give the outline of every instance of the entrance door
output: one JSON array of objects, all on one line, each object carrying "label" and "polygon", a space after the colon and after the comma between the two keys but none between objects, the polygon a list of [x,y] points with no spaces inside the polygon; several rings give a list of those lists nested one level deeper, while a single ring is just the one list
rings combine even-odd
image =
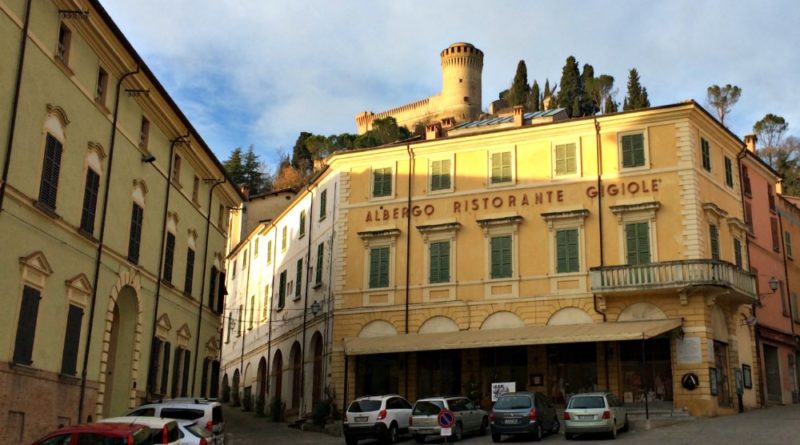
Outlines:
[{"label": "entrance door", "polygon": [[127,409],[131,408],[132,375],[133,355],[138,308],[135,292],[131,287],[125,286],[120,291],[113,312],[113,319],[111,329],[108,353],[108,361],[106,369],[105,394],[105,402],[103,408],[104,417],[118,416],[123,414]]},{"label": "entrance door", "polygon": [[461,350],[451,350],[447,351],[437,351],[421,352],[417,354],[417,398],[437,396],[440,395],[452,395],[461,394],[462,390],[461,385]]},{"label": "entrance door", "polygon": [[548,358],[549,377],[548,386],[549,395],[554,404],[565,404],[571,395],[576,393],[596,391],[597,387],[597,370],[596,343],[579,343],[573,344],[550,345],[547,350]]},{"label": "entrance door", "polygon": [[767,393],[768,401],[780,403],[782,402],[782,391],[780,381],[780,376],[778,352],[777,347],[765,344],[763,346],[766,375]]},{"label": "entrance door", "polygon": [[399,374],[400,362],[398,354],[377,354],[377,355],[358,356],[358,362],[356,386],[356,391],[357,395],[373,395],[398,393],[399,385]]},{"label": "entrance door", "polygon": [[717,370],[718,386],[718,390],[717,397],[719,406],[731,406],[730,389],[728,365],[728,344],[717,341],[714,341],[714,348],[715,362]]}]

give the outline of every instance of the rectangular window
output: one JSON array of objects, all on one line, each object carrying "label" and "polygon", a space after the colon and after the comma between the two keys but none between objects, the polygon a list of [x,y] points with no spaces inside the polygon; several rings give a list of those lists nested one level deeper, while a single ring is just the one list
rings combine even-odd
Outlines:
[{"label": "rectangular window", "polygon": [[734,184],[733,179],[733,170],[732,161],[729,157],[725,157],[725,173],[726,185],[731,188],[732,188]]},{"label": "rectangular window", "polygon": [[288,243],[288,230],[286,225],[282,228],[281,249],[282,251],[286,251]]},{"label": "rectangular window", "polygon": [[108,75],[104,69],[101,66],[98,70],[97,87],[96,85],[95,101],[101,105],[105,106],[106,100],[108,80]]},{"label": "rectangular window", "polygon": [[324,255],[324,243],[319,243],[317,251],[316,263],[315,280],[315,284],[318,285],[322,284],[323,267]]},{"label": "rectangular window", "polygon": [[798,313],[799,308],[800,304],[800,300],[797,293],[795,292],[790,293],[792,297],[791,304],[794,323],[800,323],[800,313]]},{"label": "rectangular window", "polygon": [[192,201],[197,204],[198,202],[199,204],[199,193],[200,179],[199,177],[195,175],[193,181],[192,197]]},{"label": "rectangular window", "polygon": [[742,259],[742,248],[741,241],[737,239],[734,239],[734,256],[735,264],[740,270],[743,266]]},{"label": "rectangular window", "polygon": [[192,295],[193,279],[194,268],[195,258],[195,252],[193,249],[189,248],[187,252],[186,267],[185,279],[184,288],[184,293],[190,296]]},{"label": "rectangular window", "polygon": [[248,330],[252,330],[254,326],[255,310],[255,297],[254,295],[250,297],[249,324]]},{"label": "rectangular window", "polygon": [[181,363],[184,356],[182,347],[177,347],[174,352],[173,367],[172,377],[171,392],[171,397],[174,398],[179,395],[179,384],[181,380],[181,371],[183,368],[182,363]]},{"label": "rectangular window", "polygon": [[132,209],[129,236],[128,258],[133,264],[138,264],[140,246],[143,220],[143,208],[133,202]]},{"label": "rectangular window", "polygon": [[245,325],[245,317],[246,315],[244,311],[243,305],[239,305],[238,308],[238,320],[237,324],[238,326],[237,333],[237,337],[241,337],[241,334],[242,336]]},{"label": "rectangular window", "polygon": [[164,342],[163,347],[163,358],[161,362],[161,384],[159,394],[166,394],[167,390],[167,386],[169,381],[169,366],[171,351],[171,344],[168,342]]},{"label": "rectangular window", "polygon": [[148,373],[147,388],[154,394],[158,392],[157,386],[158,376],[158,371],[160,368],[160,363],[162,343],[158,337],[154,337],[151,344],[150,359],[150,366]]},{"label": "rectangular window", "polygon": [[66,330],[64,342],[64,346],[62,355],[61,374],[73,376],[77,374],[77,360],[80,338],[81,326],[83,314],[83,309],[78,306],[70,304],[68,309]]},{"label": "rectangular window", "polygon": [[220,314],[222,313],[223,309],[224,296],[227,292],[225,284],[226,282],[226,274],[220,270],[218,281],[218,288],[216,307],[216,312]]},{"label": "rectangular window", "polygon": [[242,265],[241,269],[244,270],[247,268],[248,252],[248,251],[246,248],[243,252],[242,259]]},{"label": "rectangular window", "polygon": [[62,143],[48,133],[46,138],[46,142],[40,186],[39,198],[39,202],[52,210],[56,209],[56,200],[60,170],[60,163],[62,155]]},{"label": "rectangular window", "polygon": [[490,158],[491,168],[490,184],[496,184],[507,183],[512,181],[512,158],[511,151],[492,153]]},{"label": "rectangular window", "polygon": [[91,235],[93,234],[95,219],[97,199],[99,191],[99,176],[93,169],[87,169],[85,181],[85,186],[81,216],[80,229],[84,232]]},{"label": "rectangular window", "polygon": [[742,170],[741,174],[743,185],[744,190],[744,194],[749,197],[752,196],[751,184],[750,181],[749,174],[748,170],[746,166],[742,166]]},{"label": "rectangular window", "polygon": [[145,149],[147,148],[149,140],[149,124],[150,126],[149,120],[142,116],[140,128],[139,143],[139,147]]},{"label": "rectangular window", "polygon": [[191,356],[191,352],[188,350],[184,350],[183,365],[183,369],[181,386],[180,397],[186,397],[188,393],[189,385],[190,360]]},{"label": "rectangular window", "polygon": [[13,361],[17,364],[28,365],[33,364],[32,355],[38,315],[38,308],[41,297],[40,291],[31,287],[24,286],[21,305],[16,333]]},{"label": "rectangular window", "polygon": [[208,305],[209,309],[214,309],[214,302],[217,291],[217,285],[218,273],[219,275],[218,269],[214,266],[211,267],[209,282]]},{"label": "rectangular window", "polygon": [[62,23],[59,30],[58,43],[56,57],[65,64],[68,64],[71,42],[71,31]]},{"label": "rectangular window", "polygon": [[510,278],[512,275],[512,236],[510,235],[492,237],[490,241],[491,249],[491,271],[490,275],[492,279],[503,278]]},{"label": "rectangular window", "polygon": [[384,197],[391,196],[392,192],[392,170],[389,166],[384,168],[379,168],[373,169],[373,197]]},{"label": "rectangular window", "polygon": [[622,164],[623,168],[627,168],[640,167],[645,165],[644,133],[637,133],[635,134],[624,135],[621,137],[622,153]]},{"label": "rectangular window", "polygon": [[279,310],[283,308],[285,303],[286,290],[287,284],[287,271],[283,271],[280,275],[279,282],[279,289],[278,308]]},{"label": "rectangular window", "polygon": [[784,239],[785,249],[787,257],[792,258],[793,254],[792,241],[790,232],[786,231],[784,234]]},{"label": "rectangular window", "polygon": [[265,287],[263,299],[262,304],[262,314],[261,316],[262,320],[266,320],[268,316],[269,308],[270,289],[270,285],[266,285]]},{"label": "rectangular window", "polygon": [[223,204],[220,204],[218,208],[218,219],[217,224],[219,227],[224,229],[225,219],[225,209]]},{"label": "rectangular window", "polygon": [[450,283],[450,241],[436,241],[429,244],[429,282],[433,284],[438,283]]},{"label": "rectangular window", "polygon": [[556,273],[578,272],[580,270],[579,259],[578,229],[569,229],[567,230],[560,230],[556,231]]},{"label": "rectangular window", "polygon": [[319,210],[320,214],[319,219],[320,221],[325,219],[326,218],[327,208],[327,189],[321,192],[320,197],[320,202],[319,206],[320,206]]},{"label": "rectangular window", "polygon": [[781,280],[779,280],[779,296],[781,301],[782,311],[782,315],[788,317],[789,315],[789,309],[786,298],[784,282]]},{"label": "rectangular window", "polygon": [[306,212],[307,211],[303,210],[300,212],[299,219],[299,238],[303,238],[305,235],[306,227],[305,229],[306,223]]},{"label": "rectangular window", "polygon": [[295,298],[299,298],[301,296],[303,279],[303,258],[297,260],[296,267],[296,275]]},{"label": "rectangular window", "polygon": [[172,181],[177,184],[180,184],[180,177],[182,160],[180,156],[176,154],[174,157],[172,175]]},{"label": "rectangular window", "polygon": [[744,213],[745,223],[748,227],[749,231],[751,232],[753,231],[752,216],[752,206],[750,202],[746,200],[744,206]]},{"label": "rectangular window", "polygon": [[164,256],[163,277],[164,281],[170,283],[172,282],[173,272],[174,252],[175,248],[175,237],[173,233],[168,232],[166,238],[166,243]]},{"label": "rectangular window", "polygon": [[553,154],[554,159],[555,176],[577,174],[577,148],[576,143],[569,143],[567,144],[563,144],[555,145]]},{"label": "rectangular window", "polygon": [[257,237],[255,240],[254,238],[254,257],[256,257],[257,259],[259,252],[259,247],[260,241]]},{"label": "rectangular window", "polygon": [[267,249],[267,264],[271,264],[272,260],[272,255],[273,245],[272,240],[268,240]]},{"label": "rectangular window", "polygon": [[770,211],[774,212],[776,211],[775,202],[775,197],[773,189],[773,185],[769,184],[767,185],[768,189],[768,199],[769,207]]},{"label": "rectangular window", "polygon": [[701,139],[702,164],[702,165],[705,170],[711,172],[711,165],[710,144],[706,139],[702,138]]},{"label": "rectangular window", "polygon": [[631,223],[625,225],[627,264],[632,265],[636,265],[649,264],[651,260],[650,247],[649,223],[645,222]]},{"label": "rectangular window", "polygon": [[780,252],[780,240],[779,235],[778,222],[777,218],[772,217],[774,218],[770,218],[771,230],[773,250],[776,252]]},{"label": "rectangular window", "polygon": [[387,247],[370,248],[369,286],[369,288],[384,288],[389,286],[389,258],[390,248]]},{"label": "rectangular window", "polygon": [[430,187],[431,191],[444,190],[449,190],[451,187],[451,162],[450,158],[445,160],[431,161],[431,170]]},{"label": "rectangular window", "polygon": [[709,236],[710,242],[711,258],[714,260],[720,260],[719,241],[719,237],[717,225],[711,224],[709,226]]}]

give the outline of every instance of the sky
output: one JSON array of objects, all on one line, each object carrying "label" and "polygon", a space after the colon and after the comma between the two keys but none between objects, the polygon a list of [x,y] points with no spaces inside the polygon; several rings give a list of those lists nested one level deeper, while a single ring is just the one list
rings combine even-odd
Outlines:
[{"label": "sky", "polygon": [[567,56],[573,55],[581,65],[590,63],[598,74],[614,75],[617,101],[623,103],[629,68],[637,68],[653,107],[693,99],[710,110],[705,94],[709,84],[734,84],[742,88],[741,98],[726,118],[726,125],[741,138],[752,131],[753,124],[769,112],[784,117],[789,124],[788,135],[800,136],[800,89],[796,80],[800,74],[800,3],[796,0],[685,0],[655,1],[627,0],[482,1],[272,0],[101,0],[104,7],[221,161],[235,148],[252,146],[268,166],[275,165],[281,153],[289,154],[301,130],[324,135],[356,132],[354,115],[365,110],[377,112],[440,93],[441,86],[440,51],[455,42],[470,42],[484,52],[483,85],[483,109],[511,84],[519,59],[526,62],[529,81],[558,83]]}]

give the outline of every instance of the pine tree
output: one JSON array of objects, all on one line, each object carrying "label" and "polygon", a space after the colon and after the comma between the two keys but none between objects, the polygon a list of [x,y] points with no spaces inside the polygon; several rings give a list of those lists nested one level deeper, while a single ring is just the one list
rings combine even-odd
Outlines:
[{"label": "pine tree", "polygon": [[268,188],[266,177],[263,166],[259,159],[258,155],[254,151],[254,146],[251,144],[244,156],[242,164],[245,182],[248,186],[251,194],[258,193]]},{"label": "pine tree", "polygon": [[623,111],[636,110],[650,107],[650,103],[648,97],[646,88],[642,87],[640,83],[640,78],[638,72],[634,67],[629,72],[629,76],[627,86],[627,95],[624,100],[623,107]]},{"label": "pine tree", "polygon": [[560,83],[560,89],[557,102],[559,107],[566,109],[567,114],[571,117],[582,116],[583,84],[579,71],[577,61],[573,56],[569,56],[562,70],[562,75]]},{"label": "pine tree", "polygon": [[592,65],[588,64],[584,64],[581,77],[583,85],[583,95],[581,99],[581,115],[586,116],[591,116],[600,111],[600,99],[594,94],[599,85],[599,79],[595,78],[594,69]]},{"label": "pine tree", "polygon": [[725,116],[729,113],[731,109],[739,100],[741,93],[741,88],[737,86],[729,84],[722,87],[715,85],[709,86],[707,90],[707,97],[710,105],[716,109],[721,124],[724,125]]},{"label": "pine tree", "polygon": [[532,85],[530,93],[529,107],[530,111],[541,111],[540,92],[540,88],[537,81],[535,79]]},{"label": "pine tree", "polygon": [[552,93],[549,82],[549,79],[546,79],[544,90],[542,97],[542,101],[541,108],[543,110],[550,109],[544,104],[551,105],[554,101],[552,97]]},{"label": "pine tree", "polygon": [[313,163],[311,153],[306,144],[306,140],[314,135],[308,132],[302,131],[298,137],[293,148],[293,152],[291,160],[291,163],[294,168],[301,170],[310,171]]},{"label": "pine tree", "polygon": [[603,113],[605,114],[614,113],[619,111],[618,108],[619,107],[618,103],[614,101],[613,97],[610,94],[606,96],[604,103],[604,108]]},{"label": "pine tree", "polygon": [[224,161],[223,165],[228,175],[233,182],[235,186],[237,186],[246,182],[244,175],[242,155],[242,149],[237,146],[231,153],[228,159]]},{"label": "pine tree", "polygon": [[528,97],[530,93],[530,86],[528,85],[527,74],[527,69],[524,60],[520,60],[518,63],[516,73],[510,88],[508,100],[511,107],[519,105],[526,105],[528,101]]}]

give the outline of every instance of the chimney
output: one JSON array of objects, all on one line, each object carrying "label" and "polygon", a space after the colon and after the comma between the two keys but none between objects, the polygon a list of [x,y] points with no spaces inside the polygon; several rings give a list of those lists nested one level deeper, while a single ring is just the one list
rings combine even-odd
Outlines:
[{"label": "chimney", "polygon": [[520,127],[524,125],[524,108],[521,104],[513,107],[513,123],[515,127]]},{"label": "chimney", "polygon": [[442,125],[439,123],[435,123],[426,125],[426,129],[425,140],[431,140],[436,139],[442,137]]},{"label": "chimney", "polygon": [[542,105],[543,110],[549,110],[552,102],[552,97],[550,96],[548,96],[543,98]]},{"label": "chimney", "polygon": [[755,153],[756,151],[757,136],[754,134],[747,134],[749,135],[745,135],[744,139],[745,145],[748,151]]},{"label": "chimney", "polygon": [[455,119],[452,117],[447,117],[442,119],[442,130],[448,130],[454,127],[455,125]]},{"label": "chimney", "polygon": [[245,201],[249,200],[249,186],[246,184],[240,184],[239,188],[241,193],[244,197]]}]

